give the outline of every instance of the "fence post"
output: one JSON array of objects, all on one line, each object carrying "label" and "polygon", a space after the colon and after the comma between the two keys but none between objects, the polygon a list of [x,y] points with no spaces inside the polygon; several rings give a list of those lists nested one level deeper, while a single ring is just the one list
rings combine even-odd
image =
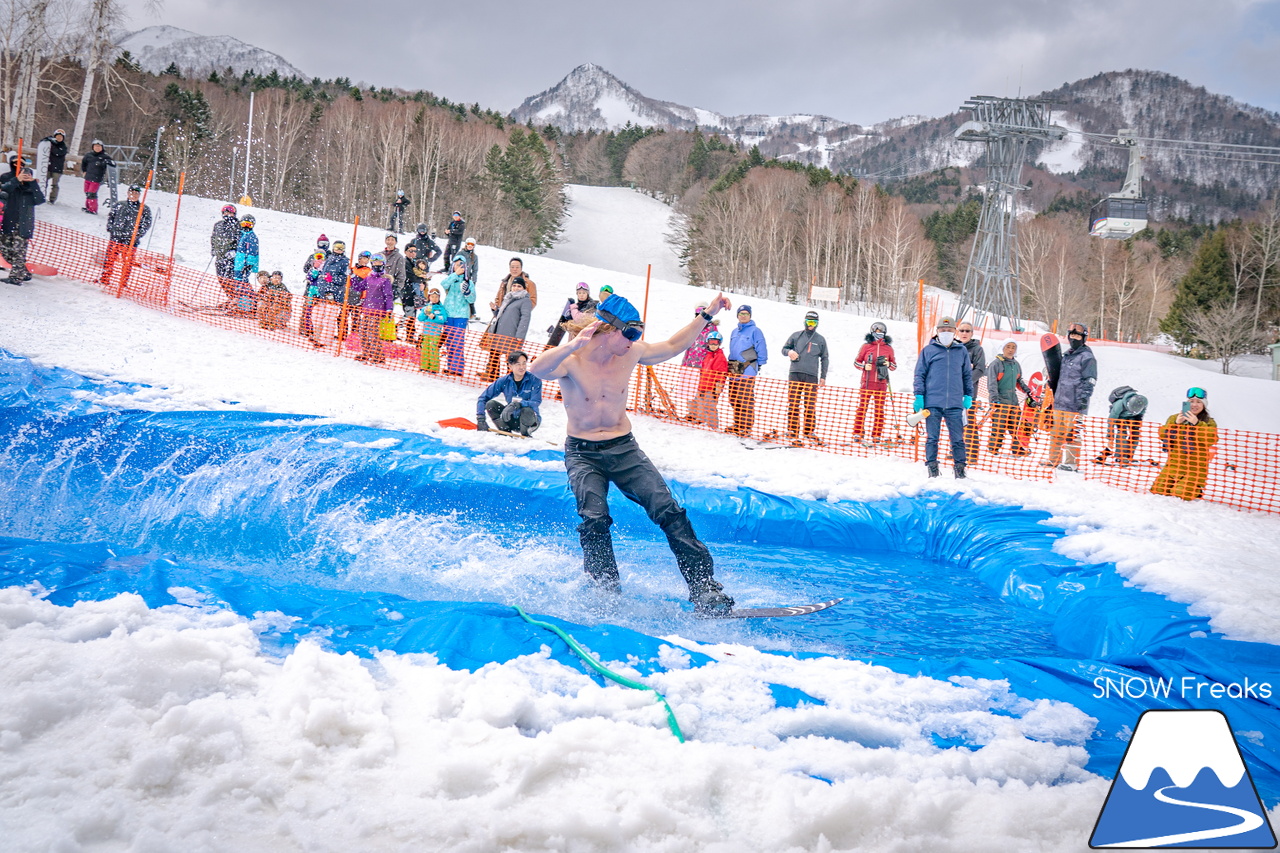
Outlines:
[{"label": "fence post", "polygon": [[353,234],[350,246],[349,269],[344,290],[342,305],[339,310],[337,335],[338,345],[335,349],[334,356],[338,358],[345,343],[346,335],[346,319],[348,315],[348,300],[350,289],[350,280],[354,265],[354,260],[356,256],[356,240],[360,218],[358,214],[354,219]]},{"label": "fence post", "polygon": [[[140,223],[143,213],[146,208],[146,202],[154,175],[154,171],[150,171],[145,182],[134,224],[131,232],[129,245],[124,253],[124,270],[121,274],[120,283],[115,298],[121,298],[132,271],[136,251],[137,233],[140,227]],[[111,252],[110,245],[107,252]]]},{"label": "fence post", "polygon": [[185,172],[181,172],[177,190],[177,198],[175,210],[175,220],[165,287],[163,302],[167,307],[169,303],[170,293],[175,262],[176,242],[185,177]]}]

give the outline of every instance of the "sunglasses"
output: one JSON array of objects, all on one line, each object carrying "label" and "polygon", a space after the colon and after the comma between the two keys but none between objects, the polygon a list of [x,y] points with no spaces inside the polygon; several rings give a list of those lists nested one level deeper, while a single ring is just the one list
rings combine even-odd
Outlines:
[{"label": "sunglasses", "polygon": [[1192,387],[1188,389],[1186,397],[1190,399],[1193,398],[1206,399],[1206,392],[1203,388],[1197,387]]},{"label": "sunglasses", "polygon": [[962,328],[956,330],[958,334],[972,334],[974,330],[970,329],[966,329]]}]

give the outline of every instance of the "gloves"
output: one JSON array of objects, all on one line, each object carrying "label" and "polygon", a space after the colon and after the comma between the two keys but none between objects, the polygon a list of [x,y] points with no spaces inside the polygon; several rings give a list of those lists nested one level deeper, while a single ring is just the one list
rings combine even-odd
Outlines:
[{"label": "gloves", "polygon": [[971,408],[973,404],[973,399],[971,396],[965,395],[962,400],[962,407],[967,410]]},{"label": "gloves", "polygon": [[920,412],[924,407],[924,399],[923,395],[916,395],[913,404],[913,412]]},{"label": "gloves", "polygon": [[487,423],[487,419],[483,414],[477,417],[477,431],[489,431],[489,427]]},{"label": "gloves", "polygon": [[502,417],[504,421],[508,421],[516,419],[519,415],[522,404],[521,400],[517,398],[507,405],[502,412]]},{"label": "gloves", "polygon": [[463,296],[469,297],[471,293],[471,288],[469,284],[464,280],[462,287],[462,292]]},{"label": "gloves", "polygon": [[1027,403],[1028,407],[1032,408],[1036,408],[1039,406],[1039,402],[1036,398],[1032,397],[1027,397]]},{"label": "gloves", "polygon": [[332,284],[333,278],[332,274],[325,274],[324,278],[325,278],[326,283],[327,282]]}]

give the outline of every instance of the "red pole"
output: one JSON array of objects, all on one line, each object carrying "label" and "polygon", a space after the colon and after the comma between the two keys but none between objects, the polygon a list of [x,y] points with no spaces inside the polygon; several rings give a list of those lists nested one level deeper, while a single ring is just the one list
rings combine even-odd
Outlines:
[{"label": "red pole", "polygon": [[335,349],[335,357],[340,355],[346,336],[346,320],[348,313],[348,300],[350,289],[350,282],[351,272],[354,268],[354,259],[356,252],[356,237],[358,233],[359,218],[357,214],[354,221],[352,242],[350,246],[349,267],[348,275],[344,289],[343,303],[340,309],[338,321],[338,338],[339,344]]},{"label": "red pole", "polygon": [[185,178],[185,172],[181,172],[179,180],[175,213],[175,220],[167,275],[164,296],[164,304],[168,305],[174,267],[179,218]]},{"label": "red pole", "polygon": [[140,223],[154,175],[154,171],[149,171],[143,190],[131,235],[129,245],[124,252],[125,256],[124,270],[121,274],[120,283],[116,296],[120,298],[131,274],[136,250],[137,234],[140,227]]}]

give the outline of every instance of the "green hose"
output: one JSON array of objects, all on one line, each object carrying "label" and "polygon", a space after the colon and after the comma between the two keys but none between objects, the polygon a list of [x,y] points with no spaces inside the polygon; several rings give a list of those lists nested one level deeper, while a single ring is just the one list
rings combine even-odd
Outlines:
[{"label": "green hose", "polygon": [[669,727],[678,740],[683,744],[684,738],[673,711],[664,696],[653,688],[620,675],[604,667],[582,648],[572,636],[556,626],[549,623],[533,619],[520,606],[514,606],[515,611],[526,621],[535,626],[552,632],[562,639],[579,657],[598,673],[623,686],[634,689],[652,692],[665,709]]}]

